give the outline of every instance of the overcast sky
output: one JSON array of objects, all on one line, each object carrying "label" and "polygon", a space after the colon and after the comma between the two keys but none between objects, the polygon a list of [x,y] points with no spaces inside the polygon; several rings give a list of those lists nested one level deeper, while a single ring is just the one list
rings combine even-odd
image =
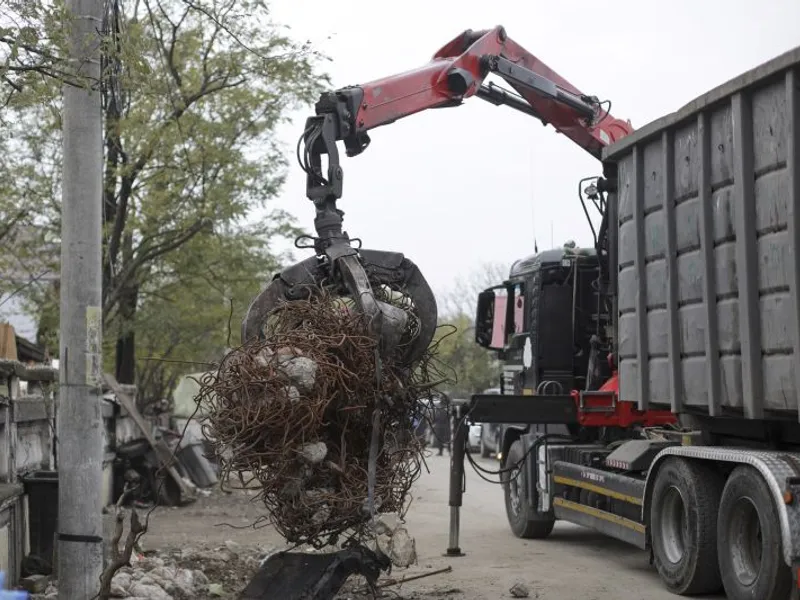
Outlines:
[{"label": "overcast sky", "polygon": [[[409,0],[383,3],[346,0],[276,0],[272,3],[274,20],[291,26],[297,39],[309,39],[334,60],[326,65],[336,87],[364,83],[425,64],[436,50],[465,29],[485,29],[502,24],[512,38],[585,93],[612,100],[612,114],[639,127],[678,108],[709,89],[800,44],[800,0],[681,0],[541,1]],[[556,246],[571,238],[585,244],[592,239],[577,197],[577,181],[583,177],[601,174],[600,163],[567,139],[528,116],[472,97],[461,107],[420,113],[371,132],[372,144],[362,155],[348,159],[343,153],[345,226],[350,236],[363,238],[365,247],[401,251],[418,264],[434,289],[441,292],[484,262],[509,262],[532,253],[536,238],[540,249],[550,246],[552,235]],[[305,197],[305,178],[293,158],[290,176],[278,204],[295,214],[302,225],[313,231],[313,206]],[[294,126],[281,131],[289,151],[293,149],[309,110],[298,114]]]}]

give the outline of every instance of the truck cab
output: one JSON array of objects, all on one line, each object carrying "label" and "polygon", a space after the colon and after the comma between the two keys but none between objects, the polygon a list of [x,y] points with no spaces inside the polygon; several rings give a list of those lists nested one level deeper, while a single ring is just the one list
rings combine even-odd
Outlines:
[{"label": "truck cab", "polygon": [[[610,350],[610,313],[602,267],[595,248],[577,248],[574,243],[568,242],[563,247],[543,251],[517,261],[512,265],[507,281],[480,292],[477,303],[475,337],[477,344],[496,352],[503,365],[499,393],[533,396],[537,394],[568,394],[573,390],[596,390],[611,376],[611,368],[605,357]],[[508,424],[497,427],[503,432],[498,453],[500,457],[520,434],[535,426]]]}]

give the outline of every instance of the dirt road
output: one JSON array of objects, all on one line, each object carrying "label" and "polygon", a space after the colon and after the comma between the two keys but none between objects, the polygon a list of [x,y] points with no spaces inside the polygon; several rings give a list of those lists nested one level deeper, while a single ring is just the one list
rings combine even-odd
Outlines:
[{"label": "dirt road", "polygon": [[[469,600],[510,598],[509,587],[520,581],[529,588],[530,596],[541,600],[579,598],[583,600],[677,600],[662,587],[644,552],[570,524],[558,523],[550,539],[543,541],[527,541],[514,538],[506,524],[501,488],[482,480],[468,468],[466,493],[462,512],[461,546],[466,556],[458,558],[442,557],[448,542],[449,509],[447,505],[449,457],[428,457],[429,474],[424,474],[416,485],[413,504],[408,517],[408,529],[416,539],[419,564],[404,573],[395,570],[393,576],[411,575],[452,565],[452,572],[405,584],[401,589],[394,588],[403,598]],[[216,491],[212,496],[200,499],[195,505],[177,509],[158,509],[151,518],[151,528],[144,542],[147,548],[175,548],[210,547],[231,541],[248,548],[261,547],[264,551],[283,546],[280,538],[270,527],[248,528],[261,513],[258,507],[242,492],[226,495]],[[496,461],[486,461],[487,467],[496,467]]]}]

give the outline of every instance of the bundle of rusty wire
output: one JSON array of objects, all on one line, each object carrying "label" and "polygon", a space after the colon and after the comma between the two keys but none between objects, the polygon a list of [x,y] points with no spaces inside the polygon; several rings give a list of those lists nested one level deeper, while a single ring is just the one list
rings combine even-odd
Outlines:
[{"label": "bundle of rusty wire", "polygon": [[229,353],[216,373],[204,377],[199,398],[205,416],[205,434],[214,446],[225,480],[233,473],[251,488],[254,480],[272,523],[288,542],[319,547],[336,543],[340,537],[359,538],[367,533],[371,515],[368,506],[368,468],[374,413],[377,404],[381,433],[375,474],[374,505],[378,511],[404,514],[410,499],[409,491],[420,471],[421,446],[413,430],[422,410],[418,401],[433,392],[432,349],[415,365],[396,364],[384,357],[379,361],[376,341],[368,335],[366,321],[341,300],[320,291],[308,299],[286,302],[272,314],[265,329],[265,340],[251,342]]}]

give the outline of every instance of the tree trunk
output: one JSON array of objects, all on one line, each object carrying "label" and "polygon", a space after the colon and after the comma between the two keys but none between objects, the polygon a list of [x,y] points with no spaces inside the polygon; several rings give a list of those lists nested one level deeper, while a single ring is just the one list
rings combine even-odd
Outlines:
[{"label": "tree trunk", "polygon": [[135,329],[134,325],[138,296],[138,284],[124,290],[120,298],[119,309],[119,323],[120,327],[116,345],[116,377],[118,382],[124,384],[134,384],[136,372],[135,339]]}]

